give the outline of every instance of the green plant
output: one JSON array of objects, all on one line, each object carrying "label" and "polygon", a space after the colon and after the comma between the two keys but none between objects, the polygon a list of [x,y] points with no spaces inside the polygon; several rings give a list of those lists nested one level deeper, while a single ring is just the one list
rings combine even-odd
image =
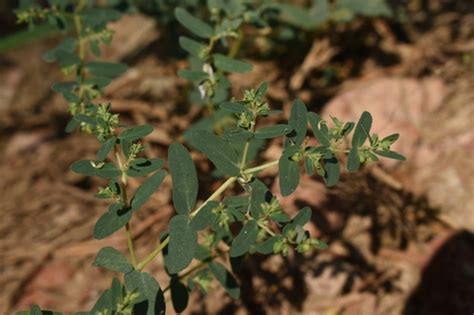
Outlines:
[{"label": "green plant", "polygon": [[[335,185],[340,178],[340,162],[347,156],[347,170],[356,172],[365,161],[376,161],[379,156],[402,160],[403,156],[389,149],[399,135],[395,134],[381,139],[371,132],[372,116],[364,111],[357,123],[341,121],[333,116],[330,124],[313,112],[309,112],[302,101],[294,100],[288,123],[261,127],[261,120],[282,113],[271,109],[265,98],[267,83],[246,91],[240,100],[230,99],[224,91],[231,85],[224,73],[250,71],[251,65],[243,61],[234,59],[237,48],[230,48],[230,53],[224,54],[213,51],[218,44],[225,47],[230,38],[238,48],[240,27],[244,21],[259,22],[259,11],[249,4],[243,4],[239,1],[209,1],[212,26],[181,8],[174,10],[177,20],[197,36],[205,39],[203,43],[187,37],[180,37],[180,45],[196,59],[191,69],[178,74],[195,82],[200,90],[199,97],[209,104],[211,110],[217,109],[233,118],[218,132],[204,128],[196,128],[188,132],[188,143],[207,157],[215,167],[221,184],[204,202],[197,204],[199,185],[196,168],[188,150],[183,144],[174,143],[168,148],[167,171],[165,159],[144,157],[141,139],[154,131],[151,125],[126,127],[121,124],[118,115],[112,113],[110,104],[98,104],[94,101],[109,82],[127,69],[125,64],[87,60],[87,49],[96,57],[100,56],[100,43],[109,43],[112,35],[106,24],[121,17],[121,13],[111,6],[97,7],[93,1],[50,1],[48,7],[40,7],[29,1],[17,11],[18,21],[31,23],[46,19],[61,27],[74,29],[75,38],[67,38],[58,46],[43,56],[48,61],[58,63],[65,74],[72,76],[73,80],[55,84],[52,89],[62,94],[68,103],[72,118],[67,127],[67,131],[80,130],[94,135],[101,144],[95,159],[74,162],[71,167],[75,173],[103,178],[107,184],[97,192],[96,197],[111,200],[109,208],[96,223],[93,234],[96,239],[103,239],[122,229],[127,234],[128,256],[111,247],[101,248],[92,264],[123,274],[123,283],[114,277],[111,287],[103,293],[91,311],[78,314],[164,314],[166,306],[164,294],[170,290],[173,309],[179,313],[187,307],[188,291],[197,288],[206,294],[215,278],[232,298],[238,298],[240,294],[238,283],[225,265],[226,257],[233,260],[250,253],[287,255],[292,249],[300,253],[326,248],[326,244],[310,235],[303,227],[311,218],[311,209],[304,207],[292,219],[286,214],[268,187],[258,177],[259,172],[270,167],[279,167],[280,190],[283,196],[289,195],[298,187],[301,167],[310,175],[317,172],[329,187]],[[163,232],[155,249],[147,257],[136,257],[130,222],[170,172],[173,202],[177,214],[169,221],[169,230]],[[258,144],[273,138],[282,138],[283,150],[278,160],[255,165]],[[165,267],[170,277],[169,285],[163,288],[151,275],[143,271],[160,253],[164,258]],[[144,177],[142,184],[132,193],[128,185],[129,177]],[[308,125],[319,145],[308,145]],[[33,307],[30,314],[41,314],[39,307]],[[230,225],[241,228],[235,235],[231,230]]]}]

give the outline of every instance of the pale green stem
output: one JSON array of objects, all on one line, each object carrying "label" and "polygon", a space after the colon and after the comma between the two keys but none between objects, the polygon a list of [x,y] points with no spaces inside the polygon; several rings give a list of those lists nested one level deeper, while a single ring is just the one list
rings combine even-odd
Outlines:
[{"label": "pale green stem", "polygon": [[247,140],[244,147],[243,151],[242,158],[240,165],[240,170],[242,171],[244,169],[248,153],[250,145],[250,140]]},{"label": "pale green stem", "polygon": [[[119,151],[117,147],[115,147],[115,152],[116,160],[120,170],[121,170],[122,174],[120,185],[121,189],[121,200],[124,206],[128,206],[128,199],[126,190],[127,186],[127,179],[125,171],[123,168],[123,163]],[[127,244],[130,256],[133,266],[137,266],[137,260],[133,242],[133,235],[131,231],[130,223],[126,223],[125,227],[127,238]]]},{"label": "pale green stem", "polygon": [[265,232],[271,236],[275,236],[276,235],[273,231],[269,229],[269,227],[260,222],[257,222],[259,227],[263,229]]},{"label": "pale green stem", "polygon": [[[228,252],[228,249],[227,251],[223,251],[200,262],[185,272],[181,275],[179,275],[179,279],[181,280],[185,279],[190,275],[206,266],[208,263],[219,257],[220,257]],[[167,292],[170,288],[169,284],[163,291],[163,293]]]},{"label": "pale green stem", "polygon": [[130,257],[131,257],[132,265],[135,266],[137,265],[137,260],[134,248],[133,241],[133,237],[131,231],[130,223],[127,223],[125,227],[127,236],[127,243],[129,251]]},{"label": "pale green stem", "polygon": [[237,180],[237,177],[229,177],[223,184],[199,207],[192,213],[190,214],[190,218],[193,218],[201,209],[205,207],[206,204],[210,201],[215,200],[228,188]]},{"label": "pale green stem", "polygon": [[169,242],[169,236],[165,238],[161,244],[146,257],[143,261],[139,262],[136,268],[136,269],[140,271],[141,270],[149,264],[168,244]]},{"label": "pale green stem", "polygon": [[[190,214],[190,218],[192,218],[210,201],[215,200],[220,197],[220,195],[236,181],[237,177],[230,177],[199,207],[192,213]],[[141,270],[149,264],[164,248],[169,242],[169,236],[163,240],[163,242],[154,250],[142,261],[137,265],[137,270]]]},{"label": "pale green stem", "polygon": [[245,174],[251,174],[259,172],[263,170],[271,167],[277,165],[279,161],[277,160],[273,160],[275,161],[268,162],[259,166],[247,169],[242,172]]}]

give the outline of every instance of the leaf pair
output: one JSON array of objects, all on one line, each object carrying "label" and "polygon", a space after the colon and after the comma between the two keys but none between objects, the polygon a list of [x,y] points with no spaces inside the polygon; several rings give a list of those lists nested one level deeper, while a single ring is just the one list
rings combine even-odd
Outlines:
[{"label": "leaf pair", "polygon": [[137,188],[129,206],[127,206],[117,203],[110,206],[108,211],[103,215],[99,219],[96,223],[94,230],[94,237],[97,239],[102,239],[112,234],[127,224],[131,218],[133,212],[139,210],[161,184],[166,175],[166,171],[160,170],[148,178]]}]

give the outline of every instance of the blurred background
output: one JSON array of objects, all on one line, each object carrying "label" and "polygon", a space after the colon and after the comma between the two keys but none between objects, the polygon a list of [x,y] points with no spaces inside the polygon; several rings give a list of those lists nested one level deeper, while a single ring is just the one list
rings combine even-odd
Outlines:
[{"label": "blurred background", "polygon": [[[187,314],[264,314],[365,315],[472,314],[474,310],[474,132],[474,0],[406,0],[387,3],[391,13],[364,14],[356,12],[348,18],[314,27],[296,25],[290,18],[280,33],[264,36],[250,30],[243,43],[244,57],[253,64],[254,70],[247,74],[232,75],[233,95],[240,98],[244,89],[254,87],[264,80],[269,82],[268,101],[274,109],[283,109],[287,117],[292,99],[301,98],[311,110],[354,122],[365,109],[373,114],[375,132],[384,135],[400,132],[400,141],[394,149],[408,157],[406,162],[383,161],[368,165],[357,175],[345,173],[336,188],[326,189],[320,178],[304,176],[296,192],[286,199],[278,195],[278,182],[273,182],[277,169],[269,169],[262,174],[271,185],[289,215],[306,204],[314,210],[308,229],[329,244],[328,250],[303,255],[292,253],[288,257],[255,255],[246,258],[237,276],[242,284],[242,298],[234,301],[218,288],[205,297],[196,292],[192,294]],[[11,314],[37,303],[42,307],[67,312],[89,309],[103,289],[109,286],[113,274],[91,265],[97,251],[107,245],[126,250],[125,239],[121,234],[97,242],[92,236],[93,226],[108,204],[93,197],[101,181],[73,174],[68,168],[73,161],[93,156],[98,148],[95,138],[82,134],[68,134],[63,131],[69,117],[65,101],[49,88],[62,76],[59,66],[45,63],[40,55],[59,42],[64,35],[46,27],[31,31],[15,23],[15,1],[1,1],[0,6],[0,246],[0,314]],[[107,87],[103,99],[129,124],[151,123],[156,129],[148,139],[148,156],[166,157],[167,146],[202,116],[201,108],[190,105],[187,97],[188,83],[177,77],[176,72],[186,67],[187,61],[176,40],[177,36],[186,33],[172,18],[173,6],[163,1],[140,1],[141,11],[126,16],[111,26],[116,32],[111,45],[105,48],[103,60],[127,62],[129,70]],[[167,180],[133,223],[134,238],[141,258],[155,245],[173,212],[170,193],[171,184]],[[269,143],[260,154],[268,161],[279,157],[281,143],[274,141]],[[148,269],[164,287],[169,281],[158,258]],[[211,184],[205,160],[196,155],[201,181]],[[200,188],[200,199],[206,198],[215,187]],[[306,1],[292,1],[303,6]]]}]

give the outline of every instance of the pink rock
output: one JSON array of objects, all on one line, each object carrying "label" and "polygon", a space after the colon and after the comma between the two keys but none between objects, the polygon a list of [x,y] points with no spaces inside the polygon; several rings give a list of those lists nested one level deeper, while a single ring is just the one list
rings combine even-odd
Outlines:
[{"label": "pink rock", "polygon": [[[412,156],[418,149],[418,143],[422,135],[421,126],[428,113],[436,111],[441,105],[447,94],[448,90],[441,80],[435,79],[418,80],[409,78],[382,78],[373,80],[361,82],[343,92],[328,103],[323,112],[323,116],[327,118],[331,115],[347,121],[357,121],[364,110],[371,113],[373,117],[372,131],[383,137],[398,132],[401,136],[392,148],[408,156]],[[424,164],[433,155],[429,153],[423,155]],[[387,160],[383,158],[384,163],[391,165]]]}]

